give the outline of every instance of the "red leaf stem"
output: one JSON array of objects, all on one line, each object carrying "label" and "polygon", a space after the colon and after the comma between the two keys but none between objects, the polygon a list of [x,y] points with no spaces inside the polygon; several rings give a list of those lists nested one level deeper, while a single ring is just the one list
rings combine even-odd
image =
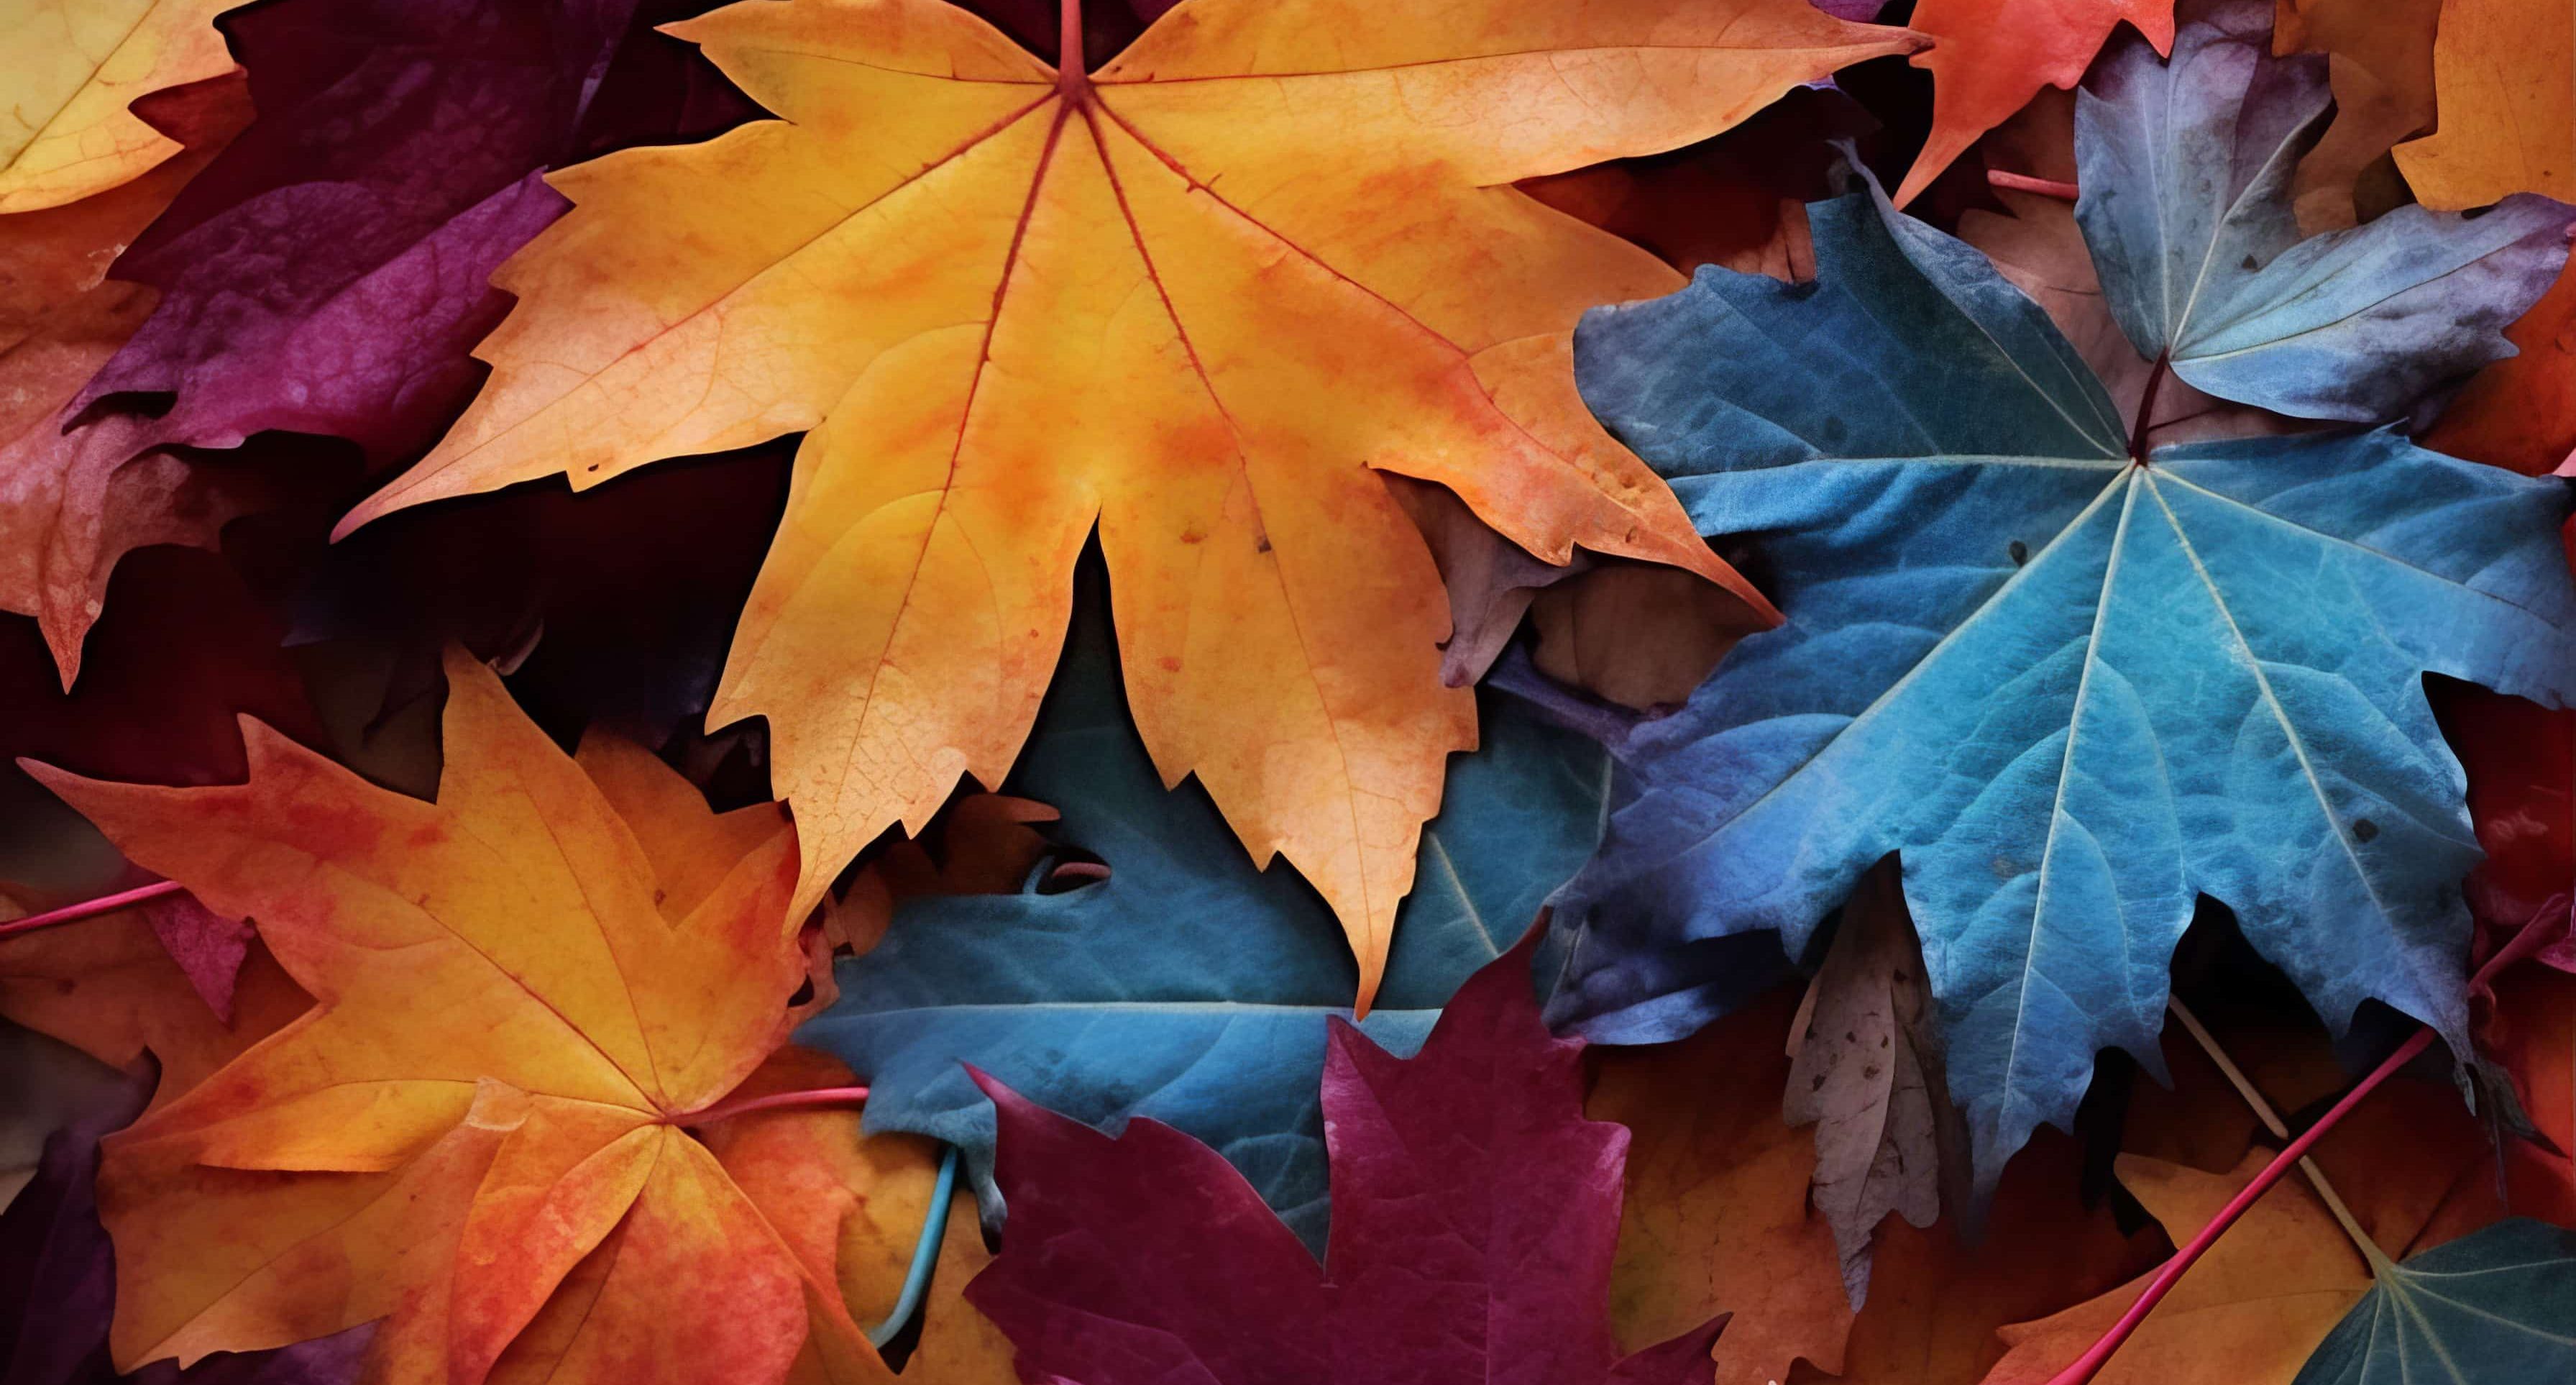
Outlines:
[{"label": "red leaf stem", "polygon": [[183,887],[175,881],[163,880],[0,924],[0,940],[58,925],[71,923],[110,913],[157,898],[182,892]]},{"label": "red leaf stem", "polygon": [[1990,186],[2042,195],[2070,202],[2077,200],[2080,190],[2077,184],[1996,169],[1989,169],[1986,176]]},{"label": "red leaf stem", "polygon": [[[2194,1262],[2267,1191],[2289,1173],[2319,1140],[2375,1089],[2424,1050],[2438,1037],[2430,1026],[2420,1028],[2303,1133],[2287,1145],[2201,1231],[2171,1257],[2114,1325],[2070,1365],[2051,1378],[2046,1385],[2087,1385]],[[2483,991],[2498,971],[2536,950],[2544,939],[2538,916],[2477,970],[2468,983],[2471,995]]]}]

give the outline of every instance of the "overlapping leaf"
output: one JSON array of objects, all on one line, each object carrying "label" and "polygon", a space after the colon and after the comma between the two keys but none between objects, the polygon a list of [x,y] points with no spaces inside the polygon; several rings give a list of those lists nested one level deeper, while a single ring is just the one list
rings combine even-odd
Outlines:
[{"label": "overlapping leaf", "polygon": [[2457,1385],[2509,1385],[2576,1375],[2576,1339],[2567,1334],[2569,1302],[2576,1301],[2576,1231],[2524,1219],[2503,1222],[2390,1267],[2327,1337],[2299,1374],[2294,1385],[2412,1385],[2420,1381],[2445,1381]]},{"label": "overlapping leaf", "polygon": [[1621,753],[1635,776],[1598,858],[1570,888],[1558,917],[1578,934],[1556,1014],[1586,1025],[1680,1032],[1708,1014],[1668,972],[1692,940],[1777,929],[1796,952],[1871,861],[1897,850],[1947,1039],[1951,1087],[1969,1116],[1983,1185],[2039,1121],[2069,1119],[2100,1047],[2123,1046],[2153,1065],[2170,953],[2202,892],[2233,906],[2248,936],[2338,1022],[2371,998],[2436,1023],[2466,1052],[2459,961],[2468,926],[2456,884],[2475,856],[2455,762],[2442,745],[2420,685],[2427,669],[2550,700],[2576,695],[2576,598],[2558,550],[2559,489],[2423,451],[2389,430],[2176,445],[2133,460],[2105,391],[2044,317],[1970,249],[1892,211],[1874,192],[1814,207],[1820,283],[1808,293],[1712,270],[1676,297],[1597,314],[1577,346],[1587,395],[1612,427],[1672,478],[1704,530],[1747,535],[1778,576],[1791,626],[1743,641],[1683,714],[1631,735]]},{"label": "overlapping leaf", "polygon": [[2315,52],[2327,55],[2336,114],[2322,138],[2300,163],[2293,194],[2300,225],[2311,232],[2351,226],[2368,215],[2368,206],[2391,193],[2396,178],[2377,172],[2393,145],[2431,124],[2435,113],[2433,52],[2441,0],[2277,0],[2273,52]]},{"label": "overlapping leaf", "polygon": [[108,1235],[100,1223],[95,1185],[101,1136],[135,1118],[154,1086],[147,1069],[125,1078],[125,1091],[111,1107],[74,1122],[49,1138],[35,1180],[0,1212],[0,1302],[10,1306],[0,1318],[0,1381],[10,1385],[104,1385],[126,1379],[141,1385],[347,1385],[357,1379],[373,1329],[366,1323],[331,1336],[271,1351],[216,1358],[183,1371],[163,1361],[127,1377],[111,1365],[107,1343],[116,1274]]},{"label": "overlapping leaf", "polygon": [[[2517,1314],[2530,1299],[2499,1275],[2494,1285],[2438,1284],[2445,1262],[2489,1260],[2484,1238],[2518,1239],[2534,1214],[2560,1221],[2576,1215],[2576,1190],[2556,1157],[2518,1140],[2499,1151],[2446,1085],[2401,1079],[2380,1090],[2317,1147],[2304,1171],[2266,1193],[2181,1281],[2097,1378],[2105,1385],[2149,1385],[2219,1376],[2256,1385],[2314,1382],[2320,1360],[2338,1360],[2334,1339],[2392,1313],[2413,1317],[2406,1300],[2427,1290]],[[2177,1127],[2211,1119],[2237,1137],[2219,1172],[2131,1152],[2116,1160],[2120,1179],[2177,1242],[2197,1231],[2272,1158],[2273,1150],[2245,1143],[2255,1120],[2231,1086],[2205,1065],[2182,1082],[2182,1096],[2208,1108],[2200,1114],[2168,1108],[2145,1133],[2170,1140]],[[1986,1378],[1987,1385],[2034,1385],[2049,1380],[2131,1305],[2146,1282],[2143,1278],[2048,1317],[2003,1329],[2011,1349]],[[2489,1325],[2498,1334],[2452,1356],[2470,1382],[2549,1379],[2549,1371],[2517,1375],[2535,1359],[2505,1317]],[[2254,1054],[2272,1064],[2288,1059],[2324,1077],[2330,1093],[2345,1081],[2317,1034],[2286,1026]]]},{"label": "overlapping leaf", "polygon": [[81,394],[83,403],[123,393],[173,397],[152,437],[201,447],[230,447],[263,428],[349,437],[382,462],[428,444],[481,377],[467,350],[502,318],[508,298],[486,284],[492,270],[565,209],[539,174],[599,148],[700,134],[751,113],[697,58],[650,27],[703,10],[706,0],[549,0],[536,4],[472,0],[305,0],[256,8],[229,20],[261,117],[116,262],[118,279],[160,290],[154,313]]},{"label": "overlapping leaf", "polygon": [[1393,1057],[1346,1022],[1334,1022],[1321,1092],[1333,1162],[1334,1235],[1320,1267],[1219,1154],[1156,1121],[1137,1118],[1115,1139],[1039,1107],[987,1078],[1002,1124],[999,1177],[1013,1214],[1001,1253],[967,1292],[1017,1345],[1023,1379],[1080,1379],[1088,1385],[1146,1385],[1182,1379],[1241,1385],[1480,1380],[1495,1385],[1707,1385],[1720,1318],[1621,1360],[1605,1312],[1627,1131],[1583,1116],[1578,1042],[1549,1038],[1529,990],[1531,937],[1471,977],[1412,1059]]},{"label": "overlapping leaf", "polygon": [[37,616],[62,670],[77,669],[80,639],[100,610],[113,566],[131,549],[162,542],[211,546],[217,532],[250,498],[242,478],[195,470],[166,453],[146,452],[147,431],[130,420],[111,420],[68,437],[83,386],[147,318],[157,300],[149,287],[105,278],[111,262],[252,118],[246,93],[238,80],[220,80],[148,97],[142,105],[186,147],[147,173],[77,203],[0,216],[0,609]]},{"label": "overlapping leaf", "polygon": [[244,913],[319,1007],[110,1142],[101,1193],[121,1269],[113,1343],[118,1364],[280,1346],[377,1319],[375,1377],[470,1382],[531,1371],[561,1380],[781,1379],[801,1354],[841,1380],[886,1378],[843,1303],[825,1238],[789,1235],[680,1124],[749,1078],[792,1023],[785,1002],[804,973],[784,910],[795,867],[791,835],[767,807],[720,818],[659,761],[623,743],[595,740],[576,764],[524,719],[486,668],[452,657],[444,766],[436,805],[375,788],[252,722],[249,783],[201,790],[116,785],[42,772],[136,860],[180,879],[217,911]]},{"label": "overlapping leaf", "polygon": [[16,401],[0,431],[0,524],[12,540],[0,565],[0,605],[39,616],[66,685],[79,673],[83,637],[103,606],[110,570],[130,548],[171,541],[209,546],[228,519],[274,498],[238,466],[188,465],[164,449],[177,445],[232,449],[260,430],[283,429],[351,438],[381,461],[425,445],[481,377],[466,350],[499,319],[508,299],[486,282],[491,270],[564,209],[538,172],[592,149],[717,128],[747,107],[679,43],[636,27],[693,10],[686,0],[549,0],[543,4],[289,0],[229,17],[261,116],[244,134],[189,107],[238,90],[220,82],[158,95],[144,108],[189,149],[140,180],[67,208],[0,219],[0,277],[51,285],[57,261],[86,272],[35,338],[45,345],[6,362]]},{"label": "overlapping leaf", "polygon": [[[905,904],[881,944],[838,967],[839,1002],[800,1031],[800,1041],[838,1052],[871,1083],[868,1129],[925,1133],[963,1147],[979,1186],[991,1190],[992,1110],[959,1065],[969,1061],[1050,1108],[1095,1126],[1149,1115],[1217,1148],[1309,1245],[1322,1246],[1327,1206],[1323,1138],[1312,1094],[1325,1058],[1326,1016],[1348,1014],[1354,976],[1327,909],[1296,878],[1257,871],[1229,846],[1224,821],[1194,786],[1165,790],[1125,716],[1105,603],[1089,583],[1063,666],[1012,788],[1061,809],[1059,836],[1107,861],[1108,880],[1065,893],[917,898]],[[1443,814],[1423,831],[1421,885],[1406,903],[1379,1005],[1363,1023],[1372,1039],[1400,1053],[1418,1045],[1454,989],[1530,924],[1546,894],[1574,872],[1597,839],[1608,761],[1591,741],[1542,726],[1530,711],[1495,697],[1486,703],[1486,747],[1454,764]]]},{"label": "overlapping leaf", "polygon": [[1640,251],[1547,213],[1500,183],[1704,137],[1794,84],[1920,40],[1832,19],[1797,0],[1533,7],[1492,0],[1428,9],[1337,0],[1206,0],[1171,12],[1097,74],[1050,70],[976,18],[937,0],[803,0],[739,5],[680,29],[782,119],[687,149],[625,152],[555,178],[577,208],[497,277],[522,303],[484,348],[494,379],[430,458],[350,516],[351,526],[404,506],[558,473],[585,487],[658,459],[807,430],[789,510],[737,637],[715,719],[764,714],[805,853],[804,903],[890,822],[919,828],[965,772],[995,783],[1022,742],[1059,651],[1075,556],[1097,522],[1112,570],[1132,710],[1167,779],[1196,773],[1262,864],[1283,851],[1331,903],[1354,941],[1363,1008],[1375,990],[1446,753],[1473,744],[1471,700],[1437,677],[1445,617],[1426,552],[1371,468],[1445,484],[1511,540],[1551,563],[1582,547],[1687,566],[1768,607],[1700,544],[1652,476],[1599,432],[1571,388],[1563,333],[1586,304],[1670,288],[1672,273]]},{"label": "overlapping leaf", "polygon": [[1681,1332],[1719,1312],[1731,1315],[1717,1363],[1715,1385],[1762,1385],[1794,1377],[1798,1362],[1839,1374],[1854,1321],[1831,1228],[1809,1205],[1808,1186],[1816,1165],[1816,1139],[1781,1120],[1778,1096],[1790,1075],[1786,1047],[1796,996],[1784,987],[1776,989],[1679,1043],[1601,1050],[1586,1114],[1627,1126],[1632,1134],[1618,1244],[1610,1280],[1611,1318],[1622,1342],[1641,1345]]},{"label": "overlapping leaf", "polygon": [[2576,200],[2576,73],[2576,16],[2552,0],[2444,0],[2434,48],[2439,123],[2433,134],[2398,147],[2395,159],[2411,187],[2426,205],[2451,209],[2482,206],[2526,190]]},{"label": "overlapping leaf", "polygon": [[1872,1235],[1891,1213],[1919,1228],[1933,1225],[1967,1155],[1956,1111],[1949,1103],[1929,989],[1893,868],[1881,867],[1869,874],[1844,910],[1832,944],[1801,1008],[1801,1027],[1793,1034],[1783,1113],[1790,1124],[1817,1126],[1813,1202],[1832,1227],[1847,1292],[1855,1311],[1866,1302]]},{"label": "overlapping leaf", "polygon": [[2140,358],[2167,360],[2175,376],[2213,395],[2302,417],[2369,423],[2397,416],[2433,386],[2510,353],[2502,332],[2538,296],[2566,260],[2571,208],[2534,195],[2511,198],[2474,220],[2407,205],[2359,227],[2302,239],[2290,198],[2298,159],[2330,107],[2326,63],[2313,57],[2270,57],[2272,5],[2263,0],[2220,0],[2181,28],[2167,64],[2140,41],[2116,46],[2077,97],[2076,145],[2081,193],[2076,212],[2112,310]]},{"label": "overlapping leaf", "polygon": [[241,0],[11,0],[0,8],[0,27],[10,38],[0,57],[0,88],[10,94],[6,119],[0,119],[0,215],[60,207],[129,182],[178,153],[182,144],[132,106],[155,93],[230,72],[234,64],[213,18]]},{"label": "overlapping leaf", "polygon": [[2076,85],[2114,30],[2125,21],[2161,52],[2169,50],[2174,38],[2174,0],[1924,0],[1916,6],[1910,24],[1935,38],[1934,46],[1911,61],[1933,74],[1934,111],[1931,135],[1898,189],[1898,203],[1909,203],[1978,138],[2025,106],[2045,86],[2064,88]]}]

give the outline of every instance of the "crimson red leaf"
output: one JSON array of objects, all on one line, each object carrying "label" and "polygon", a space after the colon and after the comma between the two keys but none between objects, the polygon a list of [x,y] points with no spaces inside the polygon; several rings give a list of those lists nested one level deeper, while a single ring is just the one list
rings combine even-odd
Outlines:
[{"label": "crimson red leaf", "polygon": [[1221,1385],[1478,1381],[1490,1385],[1707,1385],[1714,1372],[1709,1350],[1723,1319],[1618,1361],[1605,1311],[1629,1132],[1582,1116],[1581,1041],[1552,1039],[1541,1022],[1529,979],[1535,933],[1464,984],[1415,1058],[1395,1059],[1346,1021],[1332,1030],[1321,1096],[1334,1179],[1328,1270],[1320,1269],[1235,1169],[1211,1149],[1157,1121],[1137,1118],[1115,1139],[1046,1111],[978,1072],[1000,1115],[996,1176],[1009,1211],[1001,1254],[969,1287],[967,1296],[1015,1342],[1023,1378],[1133,1385],[1189,1380]]}]

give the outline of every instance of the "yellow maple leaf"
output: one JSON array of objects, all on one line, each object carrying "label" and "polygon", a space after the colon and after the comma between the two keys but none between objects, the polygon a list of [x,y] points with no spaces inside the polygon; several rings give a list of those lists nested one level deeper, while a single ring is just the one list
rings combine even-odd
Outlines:
[{"label": "yellow maple leaf", "polygon": [[120,185],[178,153],[181,144],[132,113],[130,103],[153,92],[221,75],[235,68],[225,40],[212,24],[216,15],[243,0],[0,0],[0,124],[0,215],[59,206]]},{"label": "yellow maple leaf", "polygon": [[1448,619],[1430,554],[1372,468],[1444,484],[1531,554],[1565,563],[1575,546],[1689,567],[1777,619],[1753,588],[1707,552],[1662,482],[1598,428],[1573,388],[1569,331],[1587,306],[1671,292],[1681,281],[1654,257],[1520,195],[1513,180],[1690,143],[1738,121],[1788,87],[1921,42],[1907,31],[1843,23],[1798,0],[1612,0],[1576,6],[1476,0],[1191,0],[1095,74],[1054,71],[944,0],[762,0],[675,27],[782,120],[749,125],[703,145],[623,151],[555,177],[576,208],[495,276],[521,305],[480,351],[496,368],[480,399],[428,459],[344,520],[342,531],[401,507],[560,473],[586,487],[650,462],[807,430],[782,524],[742,622],[710,720],[764,715],[805,855],[799,909],[890,822],[918,830],[966,772],[996,785],[1021,746],[1062,645],[1076,556],[1098,524],[1135,721],[1168,782],[1196,773],[1262,865],[1284,851],[1345,921],[1371,994],[1448,754],[1474,744],[1472,699],[1438,677]]}]

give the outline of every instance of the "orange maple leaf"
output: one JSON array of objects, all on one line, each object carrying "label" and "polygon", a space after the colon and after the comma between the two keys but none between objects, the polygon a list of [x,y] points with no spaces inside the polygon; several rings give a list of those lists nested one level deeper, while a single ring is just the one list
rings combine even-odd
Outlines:
[{"label": "orange maple leaf", "polygon": [[2424,205],[2443,210],[2485,206],[2518,191],[2536,191],[2560,200],[2576,199],[2576,12],[2559,0],[2444,0],[2433,49],[2438,125],[2433,133],[2395,148],[2397,167]]},{"label": "orange maple leaf", "polygon": [[1562,564],[1580,547],[1688,567],[1775,620],[1764,598],[1706,549],[1663,483],[1595,424],[1573,388],[1569,330],[1590,305],[1671,292],[1681,280],[1647,253],[1535,204],[1512,181],[1703,139],[1798,83],[1922,42],[1911,32],[1843,23],[1798,0],[1625,0],[1542,6],[1507,0],[1191,0],[1098,72],[1055,71],[943,0],[792,0],[739,5],[675,28],[783,120],[751,124],[700,146],[627,150],[554,177],[576,208],[495,276],[521,303],[480,352],[496,369],[478,401],[427,460],[346,518],[341,532],[401,507],[560,473],[584,487],[653,461],[807,430],[782,524],[741,625],[710,720],[768,717],[779,784],[795,808],[805,860],[799,912],[890,822],[918,831],[965,772],[996,785],[1023,742],[1067,629],[1074,561],[1096,523],[1106,553],[1133,717],[1168,782],[1196,773],[1262,865],[1284,851],[1342,917],[1359,958],[1364,1009],[1450,753],[1474,744],[1473,700],[1438,673],[1448,619],[1430,555],[1372,469],[1444,484],[1531,554]]},{"label": "orange maple leaf", "polygon": [[1911,62],[1933,73],[1933,128],[1894,198],[1900,207],[1911,201],[1976,140],[2027,104],[2045,85],[2069,89],[2077,83],[2115,27],[2126,20],[2150,41],[2159,54],[2169,54],[2174,34],[2174,0],[1922,0],[1908,23],[1935,40],[1929,51],[1916,54]]},{"label": "orange maple leaf", "polygon": [[803,966],[785,910],[795,875],[793,832],[768,805],[718,817],[676,774],[633,745],[595,738],[569,758],[517,710],[487,668],[451,652],[441,780],[435,804],[382,789],[248,720],[249,782],[189,790],[105,783],[29,766],[138,862],[184,883],[214,910],[253,917],[274,956],[317,1007],[107,1143],[99,1186],[120,1269],[112,1348],[120,1364],[275,1346],[377,1319],[375,1379],[460,1385],[539,1374],[560,1381],[781,1380],[801,1355],[835,1380],[891,1380],[851,1319],[830,1260],[835,1238],[773,1223],[686,1124],[750,1076],[785,1038]]}]

